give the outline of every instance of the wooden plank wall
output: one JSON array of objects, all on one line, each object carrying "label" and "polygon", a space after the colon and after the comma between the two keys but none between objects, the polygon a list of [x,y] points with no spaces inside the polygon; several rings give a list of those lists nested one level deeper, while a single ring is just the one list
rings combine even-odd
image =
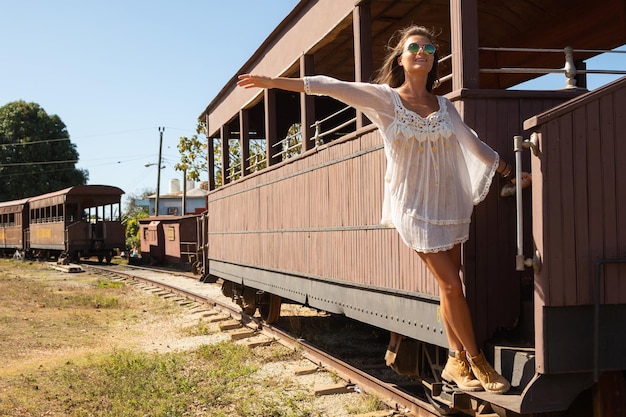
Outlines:
[{"label": "wooden plank wall", "polygon": [[[543,268],[536,278],[538,287],[538,303],[550,306],[567,306],[593,303],[595,264],[599,259],[626,257],[626,178],[622,173],[626,159],[626,117],[623,112],[626,107],[626,78],[585,97],[570,105],[539,117],[538,125],[534,128],[539,134],[542,154],[533,160],[533,170],[542,187],[534,190],[534,216],[542,216],[543,222],[534,226],[534,237],[543,256]],[[626,303],[626,265],[609,265],[604,268],[601,281],[601,302],[611,304]]]},{"label": "wooden plank wall", "polygon": [[379,225],[382,202],[382,183],[386,164],[378,132],[374,131],[355,139],[328,146],[306,157],[259,175],[254,175],[245,180],[214,191],[208,196],[209,222],[210,258],[251,265],[308,276],[314,276],[360,284],[387,287],[436,295],[438,290],[416,255],[403,244],[395,231]]}]

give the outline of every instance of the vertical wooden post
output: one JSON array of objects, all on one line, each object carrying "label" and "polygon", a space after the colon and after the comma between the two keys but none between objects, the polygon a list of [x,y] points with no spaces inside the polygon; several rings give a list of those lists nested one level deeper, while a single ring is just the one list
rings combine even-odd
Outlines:
[{"label": "vertical wooden post", "polygon": [[[315,147],[314,134],[314,128],[311,127],[315,121],[315,101],[314,97],[301,92],[300,96],[301,116],[302,148],[303,152]],[[302,77],[314,74],[314,56],[309,54],[305,54],[300,57],[300,76]]]},{"label": "vertical wooden post", "polygon": [[208,183],[208,190],[215,190],[215,159],[213,143],[213,139],[210,135],[209,124],[209,117],[210,116],[206,115],[205,123],[207,142],[207,153]]},{"label": "vertical wooden post", "polygon": [[[373,62],[372,45],[371,22],[370,0],[363,0],[356,5],[353,11],[354,55],[355,53],[355,81],[369,81],[373,72]],[[357,112],[356,119],[356,127],[357,129],[369,123],[367,119],[361,112]]]},{"label": "vertical wooden post", "polygon": [[228,176],[230,167],[229,135],[230,134],[228,125],[222,125],[220,129],[220,133],[222,154],[222,186],[230,182],[230,180]]},{"label": "vertical wooden post", "polygon": [[452,90],[455,91],[462,89],[476,89],[480,88],[479,81],[479,53],[477,0],[450,0],[451,36],[452,66]]},{"label": "vertical wooden post", "polygon": [[241,109],[239,112],[240,147],[241,153],[241,176],[242,178],[249,173],[250,142],[249,133],[249,111],[246,109]]},{"label": "vertical wooden post", "polygon": [[264,108],[265,114],[265,128],[266,144],[267,166],[274,165],[281,161],[281,157],[271,157],[278,151],[274,145],[278,142],[277,135],[277,125],[276,102],[276,91],[273,89],[266,89],[265,92]]}]

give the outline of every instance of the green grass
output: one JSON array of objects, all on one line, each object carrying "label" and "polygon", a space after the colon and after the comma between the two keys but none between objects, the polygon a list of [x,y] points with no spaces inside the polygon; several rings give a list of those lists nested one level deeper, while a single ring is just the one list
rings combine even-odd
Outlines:
[{"label": "green grass", "polygon": [[[205,345],[191,353],[153,354],[129,351],[116,351],[109,356],[89,357],[79,363],[69,361],[59,368],[20,375],[11,381],[13,388],[12,396],[0,398],[0,416],[19,415],[32,416],[47,415],[119,417],[129,416],[178,417],[199,415],[300,417],[311,416],[311,406],[314,396],[298,390],[290,391],[293,381],[279,380],[259,381],[253,375],[268,358],[260,357],[247,347],[226,342],[213,345]],[[45,401],[32,401],[37,398],[45,398]]]}]

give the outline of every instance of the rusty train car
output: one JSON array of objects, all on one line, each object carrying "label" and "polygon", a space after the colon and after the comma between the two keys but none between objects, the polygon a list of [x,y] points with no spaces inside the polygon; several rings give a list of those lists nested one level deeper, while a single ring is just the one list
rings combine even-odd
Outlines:
[{"label": "rusty train car", "polygon": [[140,228],[139,232],[140,244],[141,264],[161,264],[172,265],[178,268],[199,273],[198,244],[201,240],[198,235],[198,222],[201,215],[186,215],[182,216],[162,215],[139,219]]},{"label": "rusty train car", "polygon": [[[626,4],[621,0],[609,0],[602,8],[589,1],[563,1],[427,0],[412,2],[393,0],[302,0],[199,115],[209,138],[209,181],[208,210],[199,222],[204,281],[224,280],[224,293],[233,296],[249,313],[258,308],[267,322],[279,319],[281,300],[289,300],[365,322],[403,337],[404,353],[412,358],[413,369],[398,369],[422,380],[433,409],[443,414],[460,412],[474,416],[489,408],[500,416],[615,416],[625,412],[626,339],[622,331],[626,318],[626,199],[624,179],[617,174],[625,151],[623,137],[626,78],[592,91],[586,91],[586,59],[626,43]],[[394,31],[414,22],[439,29],[441,83],[434,93],[448,97],[469,126],[507,161],[518,160],[516,170],[532,172],[533,187],[506,198],[507,184],[495,177],[488,197],[474,209],[469,241],[463,246],[463,278],[479,344],[513,386],[507,395],[448,392],[440,383],[447,342],[439,311],[438,285],[418,256],[405,246],[394,229],[380,225],[385,159],[380,133],[363,115],[330,98],[273,90],[237,89],[237,74],[250,72],[276,76],[329,75],[343,80],[368,81],[386,53],[385,46]],[[514,86],[547,72],[562,72],[564,89],[533,91]],[[242,158],[236,164],[229,158],[231,146],[238,146]],[[254,142],[265,144],[263,155],[251,150]],[[222,160],[215,160],[212,143],[220,145]]]},{"label": "rusty train car", "polygon": [[25,246],[25,232],[28,222],[28,198],[14,201],[0,202],[0,251],[5,254],[23,250]]},{"label": "rusty train car", "polygon": [[100,262],[104,260],[110,262],[116,250],[125,247],[125,231],[121,221],[121,196],[124,192],[117,187],[101,185],[78,185],[54,192],[19,200],[0,203],[0,249],[9,253],[19,251],[31,256],[46,259],[53,257],[70,259],[76,261],[83,257],[97,257]]}]

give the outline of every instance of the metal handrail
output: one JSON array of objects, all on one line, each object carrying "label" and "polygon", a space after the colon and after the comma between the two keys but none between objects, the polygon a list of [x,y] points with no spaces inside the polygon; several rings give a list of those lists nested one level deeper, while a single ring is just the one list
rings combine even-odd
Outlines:
[{"label": "metal handrail", "polygon": [[577,88],[575,77],[579,74],[597,74],[620,75],[626,75],[626,71],[620,70],[586,70],[576,68],[573,56],[574,52],[585,53],[594,53],[598,54],[605,53],[609,53],[626,54],[626,51],[605,50],[593,49],[575,49],[569,46],[562,49],[544,48],[546,49],[532,48],[518,48],[496,47],[479,47],[479,51],[514,52],[545,53],[564,53],[565,57],[564,67],[559,69],[543,68],[522,68],[516,67],[494,68],[483,68],[479,70],[482,73],[490,73],[537,74],[563,73],[566,77],[566,88]]},{"label": "metal handrail", "polygon": [[[266,161],[267,157],[265,153],[256,153],[253,155],[249,156],[248,160],[249,164],[248,166],[250,171],[252,172],[252,169],[255,168],[255,169],[264,162]],[[254,163],[250,163],[253,161],[254,159]]]},{"label": "metal handrail", "polygon": [[336,132],[344,127],[353,123],[356,121],[356,117],[350,119],[343,123],[325,132],[321,133],[319,133],[317,125],[316,128],[316,132],[314,138],[315,142],[317,146],[318,146],[324,143],[320,140],[324,137]]},{"label": "metal handrail", "polygon": [[[285,159],[285,156],[290,157],[287,155],[290,151],[300,148],[298,149],[302,149],[301,132],[297,132],[286,136],[285,138],[279,141],[272,145],[272,147],[282,146],[282,150],[272,155],[272,159],[278,156],[281,156],[281,159]],[[289,144],[291,140],[300,137],[300,141],[290,146]]]},{"label": "metal handrail", "polygon": [[314,137],[313,138],[315,142],[316,146],[323,144],[323,138],[356,121],[356,117],[352,118],[338,126],[335,127],[328,131],[321,132],[321,124],[337,116],[350,109],[354,108],[350,106],[346,106],[323,119],[315,121],[310,127],[315,129]]},{"label": "metal handrail", "polygon": [[536,252],[533,258],[525,258],[523,244],[523,209],[522,186],[522,168],[521,153],[524,148],[530,148],[535,156],[538,156],[537,136],[532,136],[530,140],[524,140],[522,136],[514,136],[515,168],[516,207],[516,225],[517,243],[516,266],[516,271],[522,271],[527,267],[533,267],[537,273],[541,266],[541,260]]}]

